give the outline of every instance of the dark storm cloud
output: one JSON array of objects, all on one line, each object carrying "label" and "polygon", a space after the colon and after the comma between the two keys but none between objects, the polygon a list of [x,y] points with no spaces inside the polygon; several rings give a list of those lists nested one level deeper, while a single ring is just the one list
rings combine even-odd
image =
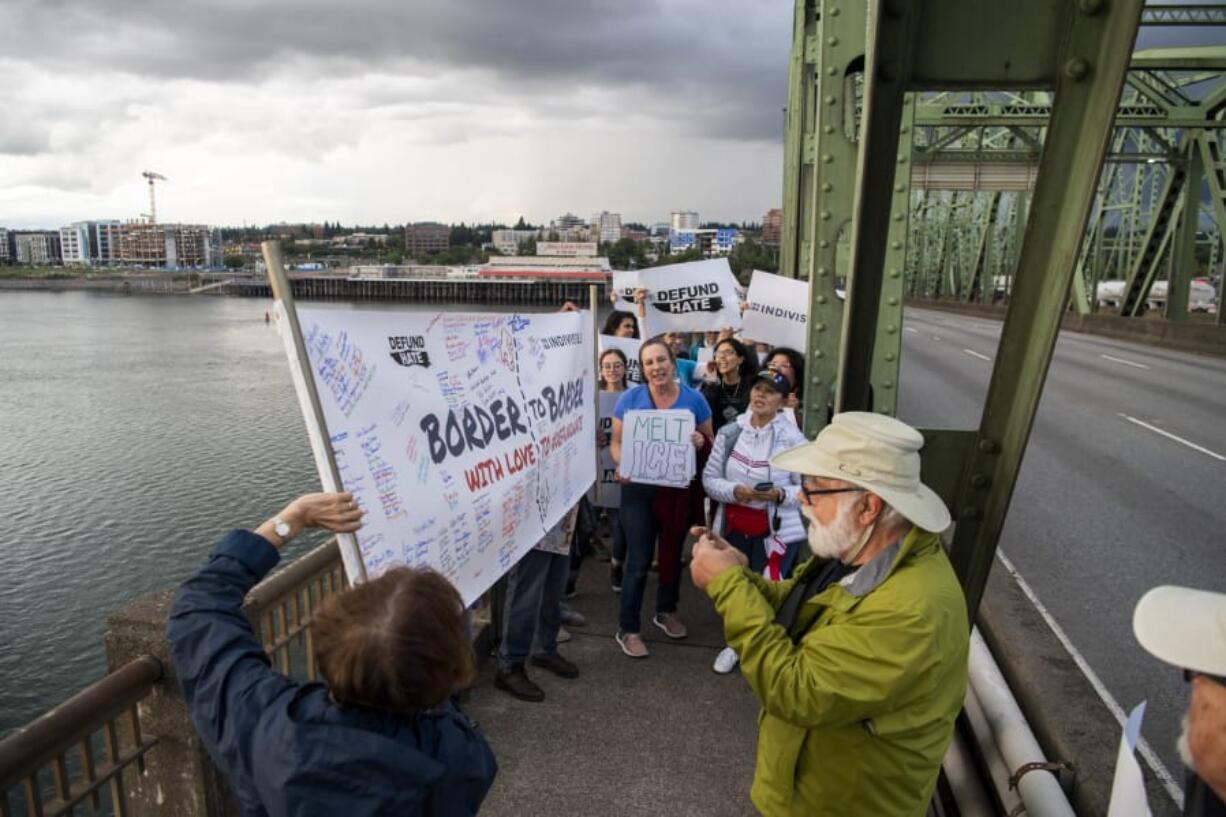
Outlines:
[{"label": "dark storm cloud", "polygon": [[677,120],[690,130],[733,139],[775,138],[778,131],[778,111],[785,101],[792,4],[751,0],[700,3],[689,0],[416,0],[410,2],[383,0],[353,4],[275,0],[213,0],[198,2],[19,0],[0,6],[0,53],[46,66],[85,72],[120,71],[152,79],[185,78],[236,83],[256,82],[291,71],[307,77],[350,76],[382,71],[428,77],[461,69],[484,75],[484,82],[529,106],[585,88],[636,93],[643,111]]}]

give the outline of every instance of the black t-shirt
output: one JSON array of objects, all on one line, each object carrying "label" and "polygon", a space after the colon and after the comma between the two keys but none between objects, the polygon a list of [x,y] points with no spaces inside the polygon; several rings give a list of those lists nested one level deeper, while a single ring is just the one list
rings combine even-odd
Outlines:
[{"label": "black t-shirt", "polygon": [[751,384],[746,378],[742,378],[734,387],[727,386],[720,381],[704,383],[701,388],[701,392],[711,407],[713,431],[718,431],[721,426],[733,421],[748,408]]},{"label": "black t-shirt", "polygon": [[1226,805],[1216,795],[1211,788],[1192,772],[1188,771],[1185,792],[1185,817],[1226,817]]}]

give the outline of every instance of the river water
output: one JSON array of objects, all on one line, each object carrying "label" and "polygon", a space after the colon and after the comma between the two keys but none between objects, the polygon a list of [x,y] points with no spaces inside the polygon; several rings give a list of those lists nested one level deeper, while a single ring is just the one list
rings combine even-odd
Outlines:
[{"label": "river water", "polygon": [[[265,300],[208,297],[128,297],[78,292],[0,292],[0,643],[0,735],[42,713],[106,672],[102,642],[106,616],[129,600],[174,586],[204,559],[213,543],[229,528],[254,526],[299,493],[319,489],[303,422],[291,385],[284,350],[274,325],[264,323]],[[292,557],[320,540],[295,542],[285,555]]]},{"label": "river water", "polygon": [[[106,673],[102,640],[106,617],[129,600],[174,587],[204,560],[214,543],[232,527],[254,527],[299,494],[320,488],[279,332],[264,320],[267,300],[202,296],[132,297],[105,293],[0,291],[0,736],[37,716]],[[318,531],[293,542],[283,556],[289,560],[325,540]],[[361,308],[412,309],[402,303]]]}]

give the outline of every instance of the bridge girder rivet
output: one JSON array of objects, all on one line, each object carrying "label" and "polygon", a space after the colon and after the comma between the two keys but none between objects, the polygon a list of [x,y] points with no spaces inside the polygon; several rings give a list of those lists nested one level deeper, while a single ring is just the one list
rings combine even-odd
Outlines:
[{"label": "bridge girder rivet", "polygon": [[986,454],[995,454],[999,449],[999,447],[995,441],[988,439],[982,439],[978,445],[979,451]]},{"label": "bridge girder rivet", "polygon": [[970,481],[971,486],[982,491],[991,485],[991,481],[990,477],[982,473],[977,473],[971,476]]},{"label": "bridge girder rivet", "polygon": [[1083,14],[1089,16],[1097,14],[1101,9],[1103,5],[1103,0],[1078,0],[1078,10]]},{"label": "bridge girder rivet", "polygon": [[1075,81],[1079,81],[1083,79],[1088,75],[1090,66],[1088,62],[1083,58],[1078,57],[1068,60],[1064,67],[1064,72],[1067,77]]}]

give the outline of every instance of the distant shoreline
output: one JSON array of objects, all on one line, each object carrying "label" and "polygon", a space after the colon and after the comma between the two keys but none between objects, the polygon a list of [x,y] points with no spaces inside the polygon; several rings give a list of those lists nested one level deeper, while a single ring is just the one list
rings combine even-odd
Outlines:
[{"label": "distant shoreline", "polygon": [[129,294],[187,294],[191,288],[199,285],[199,278],[189,273],[157,274],[75,275],[59,273],[41,276],[0,277],[0,291],[99,291]]}]

